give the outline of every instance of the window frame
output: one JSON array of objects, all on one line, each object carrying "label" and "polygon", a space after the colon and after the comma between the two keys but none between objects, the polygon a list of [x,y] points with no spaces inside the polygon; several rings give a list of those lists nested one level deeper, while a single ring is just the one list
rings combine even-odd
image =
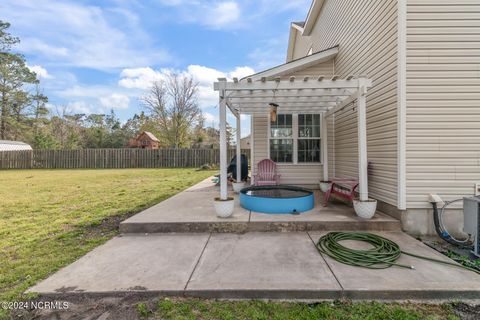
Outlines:
[{"label": "window frame", "polygon": [[[278,164],[286,165],[290,165],[295,164],[296,159],[295,138],[296,132],[295,134],[294,118],[295,118],[293,114],[289,113],[286,115],[292,115],[292,136],[288,138],[282,138],[272,137],[271,134],[271,115],[268,116],[268,140],[267,144],[268,154],[268,159],[271,159],[270,141],[273,140],[292,140],[292,162],[278,162]],[[278,119],[278,115],[277,113],[277,117]]]},{"label": "window frame", "polygon": [[[324,161],[324,152],[326,152],[323,147],[323,117],[322,113],[314,112],[299,112],[295,113],[278,113],[281,114],[292,114],[292,129],[293,149],[293,153],[292,162],[279,162],[278,165],[293,166],[291,165],[302,166],[323,165]],[[320,117],[320,138],[312,137],[305,137],[299,138],[298,133],[299,128],[298,121],[298,114],[318,114]],[[298,162],[298,139],[309,139],[320,140],[320,162]],[[270,141],[277,138],[271,138],[271,116],[269,113],[267,124],[267,151],[268,159],[271,159],[270,148]]]}]

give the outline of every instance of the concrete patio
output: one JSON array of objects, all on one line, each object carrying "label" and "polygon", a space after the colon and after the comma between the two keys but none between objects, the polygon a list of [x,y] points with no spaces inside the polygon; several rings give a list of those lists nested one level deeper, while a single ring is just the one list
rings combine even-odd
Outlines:
[{"label": "concrete patio", "polygon": [[[120,228],[124,233],[92,251],[28,290],[52,297],[65,297],[69,295],[120,296],[131,294],[187,296],[209,298],[309,299],[314,300],[346,298],[357,299],[383,299],[387,300],[430,299],[452,300],[459,299],[480,299],[480,276],[472,272],[450,266],[430,262],[402,255],[398,262],[414,266],[414,270],[396,267],[380,270],[374,270],[343,265],[318,252],[314,244],[321,235],[332,230],[367,230],[397,242],[403,250],[415,254],[447,261],[451,260],[401,231],[399,222],[379,212],[371,222],[356,218],[351,208],[339,204],[325,208],[318,205],[311,211],[300,215],[268,215],[246,211],[238,206],[232,219],[219,219],[215,217],[211,201],[218,190],[208,179],[185,191],[125,221]],[[365,244],[357,242],[347,242],[347,246],[358,248]],[[280,230],[289,232],[263,232]]]},{"label": "concrete patio", "polygon": [[[260,233],[252,232],[243,234],[222,233],[202,234],[176,234],[124,235],[111,240],[32,288],[28,291],[38,292],[45,296],[60,297],[83,294],[106,296],[114,296],[136,293],[144,295],[167,295],[212,298],[313,299],[313,300],[347,298],[356,299],[387,299],[394,300],[417,299],[480,299],[480,275],[453,267],[424,261],[403,255],[398,262],[413,265],[415,270],[393,267],[382,270],[372,270],[344,265],[318,253],[314,245],[321,233],[315,232],[290,232],[282,233],[272,232]],[[399,243],[404,250],[431,257],[448,261],[449,259],[402,232],[375,232]]]},{"label": "concrete patio", "polygon": [[[235,210],[233,216],[227,219],[217,218],[213,206],[213,199],[219,195],[219,187],[214,185],[210,178],[122,222],[119,229],[123,233],[147,233],[170,232],[239,232],[256,231],[260,232],[267,231],[336,231],[340,230],[349,231],[359,230],[384,231],[401,231],[401,225],[399,221],[378,211],[372,220],[365,220],[358,218],[352,208],[342,204],[331,204],[327,207],[322,207],[320,194],[316,190],[315,199],[315,208],[299,215],[281,214],[276,215],[253,212],[243,209],[238,202],[238,196],[235,196]],[[234,196],[232,190],[230,195]]]}]

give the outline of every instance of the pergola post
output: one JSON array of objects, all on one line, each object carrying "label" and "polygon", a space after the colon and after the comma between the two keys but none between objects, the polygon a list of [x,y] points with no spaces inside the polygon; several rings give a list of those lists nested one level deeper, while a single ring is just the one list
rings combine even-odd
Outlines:
[{"label": "pergola post", "polygon": [[324,112],[320,115],[322,115],[322,124],[321,122],[322,130],[322,136],[321,134],[322,140],[322,149],[323,175],[323,179],[324,181],[328,181],[329,177],[328,166],[328,148],[327,119],[325,116],[325,112]]},{"label": "pergola post", "polygon": [[362,202],[368,200],[368,177],[367,146],[366,121],[366,93],[367,91],[364,79],[359,79],[359,92],[357,100],[358,142],[358,154],[359,188],[359,197]]},{"label": "pergola post", "polygon": [[227,185],[227,145],[226,122],[226,105],[225,90],[221,88],[220,92],[219,109],[219,114],[220,146],[220,200],[227,200],[228,196]]},{"label": "pergola post", "polygon": [[241,118],[239,114],[236,118],[236,182],[241,182]]}]

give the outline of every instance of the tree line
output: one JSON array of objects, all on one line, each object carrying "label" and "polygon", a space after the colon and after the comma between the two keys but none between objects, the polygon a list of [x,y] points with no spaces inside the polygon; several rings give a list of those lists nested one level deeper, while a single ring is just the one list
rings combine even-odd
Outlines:
[{"label": "tree line", "polygon": [[[159,139],[161,147],[176,148],[212,148],[218,146],[219,134],[218,129],[204,126],[205,120],[198,103],[198,85],[191,77],[173,72],[167,75],[163,80],[152,83],[150,90],[140,100],[144,111],[134,115],[123,124],[112,109],[108,114],[89,114],[71,113],[66,106],[48,107],[48,98],[43,92],[40,80],[35,73],[28,68],[26,58],[13,50],[21,40],[9,33],[10,23],[0,20],[0,140],[12,140],[25,142],[38,149],[118,148],[127,146],[128,141],[143,131],[150,131]],[[233,129],[228,127],[228,136],[233,137]]]}]

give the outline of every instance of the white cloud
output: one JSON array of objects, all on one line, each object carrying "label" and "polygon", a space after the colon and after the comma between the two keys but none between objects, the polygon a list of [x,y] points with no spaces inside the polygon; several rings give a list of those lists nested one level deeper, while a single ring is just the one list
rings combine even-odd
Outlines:
[{"label": "white cloud", "polygon": [[249,76],[255,73],[254,69],[250,68],[252,67],[242,66],[244,67],[237,67],[232,71],[230,72],[228,77],[231,78],[235,78],[235,77],[239,79]]},{"label": "white cloud", "polygon": [[83,113],[88,114],[93,112],[93,111],[90,106],[90,105],[83,101],[74,101],[76,102],[71,102],[67,104],[65,112],[66,111],[68,114],[73,113]]},{"label": "white cloud", "polygon": [[240,5],[235,1],[217,1],[195,0],[160,0],[160,3],[166,6],[177,8],[180,21],[203,25],[215,29],[226,28],[231,29],[235,29],[242,24],[241,17],[242,10]]},{"label": "white cloud", "polygon": [[206,18],[204,22],[205,24],[213,27],[218,28],[234,23],[238,21],[240,17],[240,8],[236,2],[232,1],[227,2],[219,3],[214,6],[209,14],[204,18]]},{"label": "white cloud", "polygon": [[153,82],[165,79],[164,72],[156,71],[149,67],[142,67],[140,68],[128,68],[123,70],[120,75],[121,78],[118,83],[121,86],[127,88],[146,89],[150,88]]},{"label": "white cloud", "polygon": [[101,104],[104,108],[109,109],[127,109],[129,106],[130,101],[129,97],[123,94],[122,94],[115,93],[108,96],[103,97],[99,98]]},{"label": "white cloud", "polygon": [[19,47],[21,51],[28,52],[34,52],[42,54],[46,56],[60,57],[64,57],[68,56],[69,52],[68,48],[62,47],[58,47],[50,45],[39,39],[28,37],[24,37],[20,43]]},{"label": "white cloud", "polygon": [[[235,77],[241,78],[255,73],[253,69],[247,66],[237,67],[231,71],[224,72],[216,69],[198,65],[189,65],[186,70],[176,72],[182,73],[192,77],[198,84],[198,93],[199,103],[202,108],[213,106],[218,104],[218,93],[213,90],[213,83],[219,78],[226,78],[231,79]],[[123,87],[132,89],[133,88],[145,90],[151,87],[152,82],[165,79],[168,74],[174,70],[168,69],[163,69],[156,71],[149,67],[144,67],[140,68],[135,68],[125,69],[121,72],[118,84]]]},{"label": "white cloud", "polygon": [[72,1],[65,1],[45,0],[40,3],[35,0],[18,0],[16,1],[9,1],[8,5],[0,3],[0,10],[4,19],[14,22],[16,32],[22,39],[19,49],[28,54],[36,54],[44,61],[53,63],[57,66],[64,66],[85,67],[102,70],[147,65],[169,61],[171,57],[166,51],[160,48],[154,48],[154,40],[147,35],[140,26],[135,14],[125,9],[115,10],[90,5],[85,5]]},{"label": "white cloud", "polygon": [[38,79],[49,79],[53,77],[48,73],[48,72],[46,69],[41,66],[37,65],[31,66],[26,65],[32,71],[36,73]]}]

